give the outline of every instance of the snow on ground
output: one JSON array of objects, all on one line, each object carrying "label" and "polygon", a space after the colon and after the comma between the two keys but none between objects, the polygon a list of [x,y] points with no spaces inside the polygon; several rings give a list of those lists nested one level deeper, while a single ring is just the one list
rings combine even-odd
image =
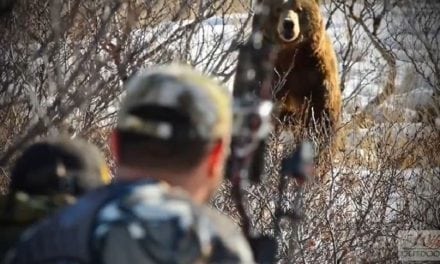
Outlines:
[{"label": "snow on ground", "polygon": [[[248,14],[232,14],[224,16],[215,16],[207,19],[191,29],[189,34],[184,34],[181,39],[168,43],[169,38],[181,32],[184,27],[190,26],[193,21],[187,20],[176,23],[164,23],[155,28],[138,30],[133,32],[133,38],[147,43],[152,41],[153,45],[149,50],[165,45],[175,59],[187,61],[201,70],[216,75],[223,72],[233,75],[236,63],[237,52],[230,52],[231,46],[244,38],[243,32],[240,33],[241,25],[250,19]],[[345,101],[344,110],[344,120],[350,120],[352,115],[361,111],[365,108],[372,99],[382,91],[386,77],[387,67],[380,55],[371,44],[371,42],[363,31],[359,29],[353,37],[355,41],[354,52],[358,57],[347,75],[343,96]],[[419,110],[433,105],[433,91],[427,87],[421,79],[407,78],[408,70],[414,67],[399,57],[397,63],[396,93],[388,98],[385,103],[370,113],[376,123],[399,122],[400,127],[410,130],[419,125]],[[332,17],[332,25],[328,31],[333,40],[337,54],[341,55],[347,47],[348,39],[345,18],[341,12],[335,12]],[[378,34],[388,41],[383,35],[387,33],[383,24]],[[226,83],[231,91],[233,78],[229,78]],[[226,76],[218,76],[220,80]],[[184,58],[181,54],[188,54]],[[400,54],[397,49],[395,53]]]},{"label": "snow on ground", "polygon": [[[235,69],[237,52],[230,52],[234,45],[244,39],[244,34],[240,30],[242,24],[250,21],[249,14],[231,14],[211,17],[191,28],[193,21],[189,20],[180,21],[175,23],[165,22],[153,28],[146,28],[137,30],[132,33],[133,43],[148,46],[145,52],[160,48],[167,50],[171,59],[189,62],[197,68],[205,72],[210,73],[222,80],[226,77],[226,84],[231,91],[232,89],[233,74]],[[348,73],[345,82],[345,89],[343,93],[345,101],[344,109],[345,115],[349,119],[352,114],[362,111],[371,100],[382,91],[388,69],[380,54],[375,50],[367,36],[361,29],[354,33],[354,54],[357,59]],[[393,113],[398,112],[399,119],[408,122],[416,121],[417,117],[416,111],[423,107],[432,104],[432,91],[425,87],[423,81],[409,83],[405,77],[408,68],[413,66],[403,60],[403,56],[396,46],[395,50],[398,55],[396,84],[398,93],[388,99],[385,104],[371,113],[377,122],[384,122],[394,117]],[[332,17],[332,24],[328,31],[333,40],[336,51],[341,56],[347,47],[349,37],[346,28],[345,16],[340,12],[335,12]],[[384,37],[387,32],[383,24],[379,31],[379,35],[388,42],[393,41]],[[179,36],[178,40],[168,41],[174,36]],[[412,86],[409,91],[406,86]],[[394,25],[399,22],[393,21]]]},{"label": "snow on ground", "polygon": [[[408,18],[398,10],[393,10],[393,20],[384,22],[378,30],[378,35],[384,42],[388,46],[392,48],[397,57],[396,93],[387,100],[382,109],[378,109],[372,114],[378,123],[386,120],[380,112],[397,112],[401,119],[411,122],[415,120],[415,111],[425,107],[431,107],[433,103],[432,94],[432,90],[418,75],[414,73],[414,66],[408,62],[408,56],[389,34],[390,31],[395,32],[402,44],[414,48],[414,52],[413,56],[419,56],[422,62],[427,55],[423,51],[423,44],[401,25],[406,25],[407,29],[416,25],[408,25],[410,19]],[[380,54],[373,46],[365,33],[361,30],[355,30],[352,37],[355,44],[353,53],[356,60],[351,69],[346,80],[343,95],[345,99],[345,113],[350,116],[356,112],[362,111],[369,101],[381,92],[386,80],[388,69]],[[339,55],[343,55],[347,48],[349,38],[345,18],[338,10],[331,18],[332,24],[328,31],[334,42],[335,49]],[[362,8],[361,3],[355,6],[355,13],[360,13]],[[366,21],[367,25],[371,28],[370,21]],[[433,69],[422,69],[426,72]],[[324,15],[328,18],[327,14]]]},{"label": "snow on ground", "polygon": [[[226,85],[232,91],[233,74],[235,69],[237,52],[231,52],[231,46],[243,40],[247,32],[240,32],[242,24],[250,21],[248,14],[231,14],[224,16],[215,16],[191,26],[193,21],[189,20],[180,21],[176,23],[163,23],[156,27],[136,30],[132,34],[132,38],[136,44],[148,46],[145,52],[160,48],[164,49],[168,54],[160,54],[160,56],[169,55],[171,59],[189,62],[197,68],[205,72],[210,73],[222,80],[226,77]],[[419,120],[419,110],[433,105],[432,92],[420,78],[416,80],[407,76],[409,71],[413,66],[404,61],[402,52],[393,46],[398,56],[397,64],[396,93],[388,98],[381,106],[373,110],[371,115],[376,123],[369,130],[360,128],[352,131],[347,136],[347,140],[350,145],[355,146],[364,138],[372,133],[377,133],[379,139],[386,132],[396,138],[412,138],[419,137],[431,132],[422,127]],[[353,45],[355,61],[348,73],[345,80],[344,101],[344,120],[349,121],[354,114],[362,111],[375,96],[382,92],[387,75],[387,66],[366,35],[362,30],[358,30],[353,37],[355,45]],[[346,29],[345,18],[341,12],[335,12],[332,17],[332,25],[328,31],[333,40],[336,51],[341,56],[347,47],[349,37]],[[382,37],[387,34],[383,24],[378,33]],[[398,122],[389,128],[390,122]],[[176,36],[180,36],[170,42],[169,40]],[[388,37],[386,41],[392,41]],[[226,75],[231,75],[229,79]]]},{"label": "snow on ground", "polygon": [[[235,45],[243,40],[243,35],[247,32],[240,32],[241,25],[249,22],[251,17],[247,14],[229,14],[231,15],[217,16],[209,18],[193,26],[191,20],[186,20],[175,23],[164,23],[152,29],[143,29],[137,30],[132,33],[134,39],[138,41],[138,45],[145,45],[145,43],[154,43],[149,49],[162,48],[171,54],[172,60],[185,61],[191,64],[202,71],[210,74],[221,79],[226,76],[217,76],[221,74],[227,74],[232,75],[235,69],[237,52],[230,52],[235,49]],[[229,77],[228,87],[232,92],[232,78]],[[178,39],[171,41],[169,40],[178,35]]]}]

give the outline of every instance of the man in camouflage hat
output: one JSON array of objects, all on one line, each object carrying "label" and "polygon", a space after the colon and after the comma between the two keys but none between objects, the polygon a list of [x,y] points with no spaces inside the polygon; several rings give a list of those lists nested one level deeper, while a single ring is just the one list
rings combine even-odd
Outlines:
[{"label": "man in camouflage hat", "polygon": [[229,219],[207,207],[206,203],[222,181],[224,163],[229,149],[232,120],[231,98],[226,89],[187,67],[174,65],[160,67],[135,76],[128,83],[127,94],[121,105],[116,128],[112,137],[112,147],[118,166],[115,185],[88,194],[73,206],[39,226],[36,232],[19,246],[14,263],[44,263],[49,260],[53,263],[116,263],[254,263],[251,251],[244,237]]},{"label": "man in camouflage hat", "polygon": [[7,249],[15,243],[24,229],[60,208],[74,203],[77,197],[91,190],[109,183],[111,178],[103,157],[96,147],[80,139],[73,140],[65,138],[61,138],[54,140],[38,142],[29,146],[15,162],[11,174],[10,190],[8,195],[0,197],[0,259],[2,259]]}]

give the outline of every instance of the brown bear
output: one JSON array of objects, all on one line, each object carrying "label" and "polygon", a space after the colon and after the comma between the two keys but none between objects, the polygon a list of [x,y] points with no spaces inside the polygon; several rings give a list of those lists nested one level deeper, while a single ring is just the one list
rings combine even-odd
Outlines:
[{"label": "brown bear", "polygon": [[305,127],[309,127],[311,123],[322,124],[328,132],[334,132],[340,120],[341,112],[341,93],[336,55],[330,39],[326,32],[318,0],[284,0],[273,9],[269,20],[264,29],[265,40],[279,45],[279,50],[275,63],[275,73],[273,83],[274,97],[278,103],[281,120],[287,123],[300,124]]}]

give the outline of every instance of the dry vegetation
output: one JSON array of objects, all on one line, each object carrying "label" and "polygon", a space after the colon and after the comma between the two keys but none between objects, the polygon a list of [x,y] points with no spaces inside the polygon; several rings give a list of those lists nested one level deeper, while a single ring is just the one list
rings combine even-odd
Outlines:
[{"label": "dry vegetation", "polygon": [[[142,68],[155,64],[168,63],[174,61],[185,61],[205,72],[212,73],[226,82],[233,76],[235,62],[233,54],[244,35],[244,30],[239,30],[249,23],[250,15],[239,22],[233,34],[220,31],[213,34],[201,25],[215,16],[222,17],[239,5],[240,1],[235,1],[234,5],[228,4],[230,0],[216,0],[207,2],[203,7],[187,4],[193,1],[183,1],[171,3],[167,1],[78,1],[73,0],[55,1],[17,1],[12,11],[1,15],[0,42],[0,118],[2,122],[0,129],[0,166],[6,171],[20,149],[38,138],[63,133],[85,137],[101,146],[107,153],[106,142],[107,132],[113,122],[124,81],[132,74]],[[7,181],[6,172],[2,177],[3,189]],[[230,44],[222,44],[227,37]],[[198,50],[192,49],[197,44]],[[190,9],[192,16],[187,15]],[[195,34],[201,37],[195,39]]]},{"label": "dry vegetation", "polygon": [[[342,141],[336,153],[325,153],[319,162],[318,180],[301,189],[291,179],[282,179],[278,174],[279,160],[293,144],[305,136],[314,138],[318,150],[325,149],[325,140],[314,132],[297,128],[289,140],[279,134],[273,134],[266,166],[267,177],[263,185],[250,187],[246,192],[256,230],[277,236],[281,247],[278,257],[281,263],[303,262],[310,263],[397,262],[396,234],[401,229],[440,229],[440,155],[440,56],[438,50],[440,43],[439,6],[436,1],[354,1],[324,0],[323,10],[327,15],[327,25],[338,53],[344,98],[344,122],[338,133]],[[211,0],[201,1],[121,1],[34,0],[17,2],[12,11],[0,16],[0,136],[0,184],[4,192],[7,188],[8,168],[16,155],[26,145],[42,137],[63,133],[84,137],[100,146],[108,154],[106,138],[113,123],[124,81],[141,68],[177,60],[187,62],[229,84],[234,75],[237,46],[243,40],[250,25],[251,11],[227,25],[220,23],[236,10],[248,10],[248,1]],[[235,216],[226,184],[213,201],[214,206]],[[275,215],[276,208],[301,212],[304,218],[300,221],[279,220]]]}]

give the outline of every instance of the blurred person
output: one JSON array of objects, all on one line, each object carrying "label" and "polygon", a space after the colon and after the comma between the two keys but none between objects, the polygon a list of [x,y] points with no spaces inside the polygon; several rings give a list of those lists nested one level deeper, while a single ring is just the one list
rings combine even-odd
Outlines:
[{"label": "blurred person", "polygon": [[19,244],[15,257],[8,263],[201,263],[254,263],[250,248],[246,240],[234,223],[219,213],[205,205],[222,182],[224,165],[229,150],[232,121],[231,97],[226,89],[210,79],[185,66],[173,65],[160,67],[135,76],[128,82],[127,93],[121,104],[116,127],[112,136],[112,147],[118,168],[113,185],[87,194],[75,204],[39,225],[33,233]]},{"label": "blurred person", "polygon": [[15,0],[0,0],[0,18],[5,15],[9,14],[12,10],[15,3]]},{"label": "blurred person", "polygon": [[82,140],[76,139],[59,138],[55,140],[39,142],[29,146],[16,161],[11,172],[10,193],[0,198],[0,259],[2,259],[7,250],[13,245],[26,228],[60,208],[74,203],[77,197],[93,189],[109,183],[111,179],[108,168],[102,155],[96,147]]}]

